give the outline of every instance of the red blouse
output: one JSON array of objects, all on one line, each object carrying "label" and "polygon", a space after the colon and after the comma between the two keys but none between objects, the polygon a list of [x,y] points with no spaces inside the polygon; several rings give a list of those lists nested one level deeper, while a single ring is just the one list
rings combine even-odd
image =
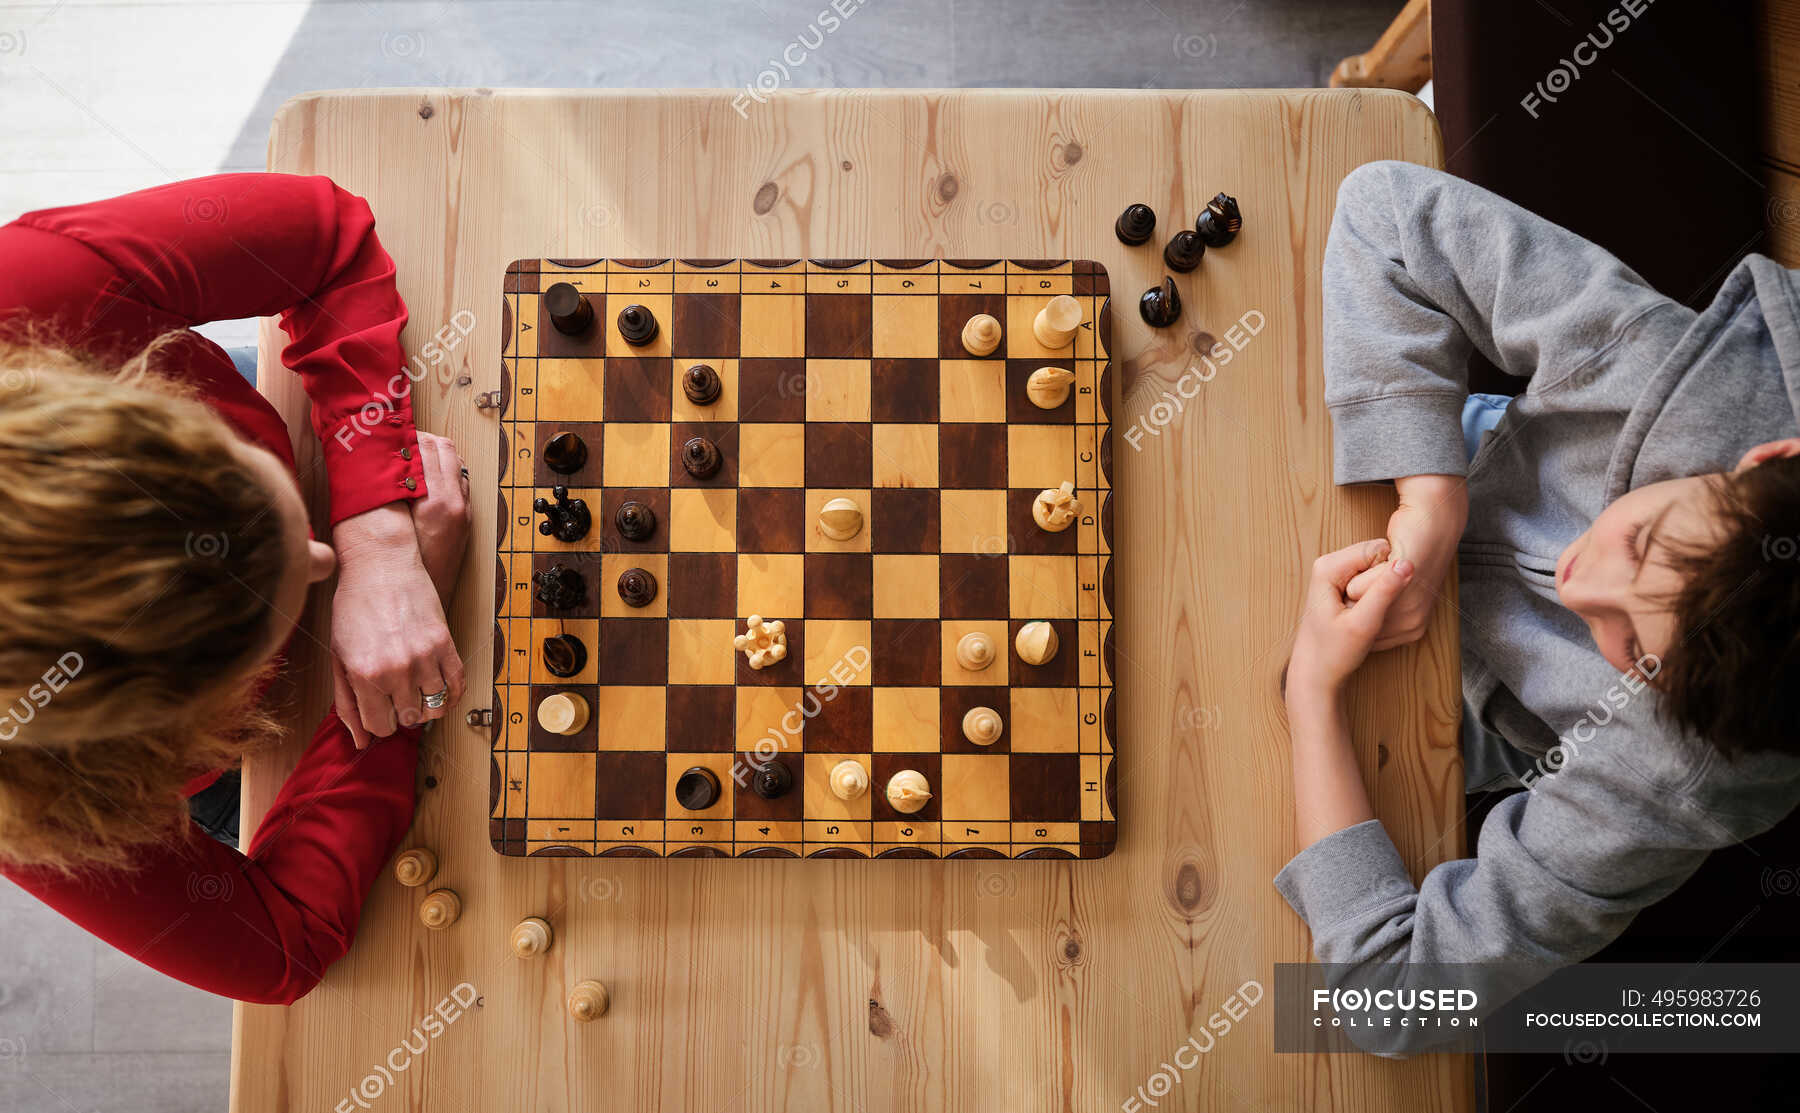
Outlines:
[{"label": "red blouse", "polygon": [[[279,314],[289,340],[282,362],[301,376],[311,403],[311,425],[323,445],[333,523],[388,503],[426,494],[399,338],[408,318],[367,203],[320,177],[234,173],[187,181],[100,202],[29,213],[0,229],[0,323],[30,322],[43,338],[120,359],[165,332],[209,321]],[[334,710],[326,715],[244,854],[198,832],[142,849],[132,869],[66,878],[49,871],[8,868],[4,874],[92,933],[159,971],[206,990],[246,1001],[288,1003],[306,994],[351,944],[363,901],[413,818],[418,731],[405,730],[360,752]],[[158,366],[198,385],[206,400],[240,435],[294,466],[286,423],[215,344],[196,336],[171,350]]]}]

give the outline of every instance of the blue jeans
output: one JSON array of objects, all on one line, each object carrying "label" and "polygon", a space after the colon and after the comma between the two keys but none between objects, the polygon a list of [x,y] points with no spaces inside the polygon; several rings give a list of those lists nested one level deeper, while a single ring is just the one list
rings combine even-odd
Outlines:
[{"label": "blue jeans", "polygon": [[227,349],[226,353],[238,371],[254,388],[257,384],[257,369],[258,349],[254,347]]}]

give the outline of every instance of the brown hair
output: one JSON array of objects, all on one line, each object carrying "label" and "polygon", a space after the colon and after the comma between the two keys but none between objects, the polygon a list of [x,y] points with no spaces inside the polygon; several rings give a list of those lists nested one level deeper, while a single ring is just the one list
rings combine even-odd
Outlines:
[{"label": "brown hair", "polygon": [[1676,621],[1676,639],[1657,679],[1663,716],[1705,739],[1728,756],[1773,749],[1800,753],[1800,729],[1795,726],[1800,708],[1800,458],[1779,456],[1712,482],[1717,543],[1672,545],[1669,560],[1686,581],[1670,600]]},{"label": "brown hair", "polygon": [[190,334],[165,336],[117,369],[35,341],[0,342],[0,734],[0,853],[0,861],[63,870],[126,865],[134,848],[156,840],[189,837],[183,786],[197,774],[234,764],[248,747],[273,735],[274,724],[252,697],[264,671],[261,654],[273,637],[270,609],[285,561],[282,525],[266,486],[232,451],[235,435],[216,413],[150,367],[158,355]]}]

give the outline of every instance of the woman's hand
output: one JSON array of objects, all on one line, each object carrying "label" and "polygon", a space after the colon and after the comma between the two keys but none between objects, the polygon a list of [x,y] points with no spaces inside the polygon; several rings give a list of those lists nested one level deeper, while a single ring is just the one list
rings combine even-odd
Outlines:
[{"label": "woman's hand", "polygon": [[[1290,708],[1297,701],[1316,700],[1333,704],[1343,684],[1375,648],[1392,607],[1416,577],[1411,560],[1389,561],[1390,547],[1386,540],[1378,539],[1359,543],[1320,557],[1315,563],[1305,598],[1305,609],[1288,666],[1286,687]],[[1365,581],[1361,599],[1351,601],[1345,590],[1358,577]]]},{"label": "woman's hand", "polygon": [[[1468,516],[1467,484],[1462,477],[1445,475],[1415,475],[1395,480],[1399,504],[1389,519],[1387,537],[1393,559],[1410,561],[1417,572],[1396,603],[1388,610],[1373,650],[1382,650],[1417,641],[1424,635],[1436,600],[1456,553]],[[1377,577],[1385,573],[1377,566],[1351,579],[1344,594],[1352,601],[1360,600]]]},{"label": "woman's hand", "polygon": [[[399,728],[442,717],[462,696],[465,672],[447,627],[440,597],[453,582],[467,537],[467,493],[454,448],[442,439],[420,432],[419,441],[428,495],[407,506],[395,502],[343,521],[333,530],[340,570],[333,611],[332,642],[336,707],[359,749]],[[447,693],[440,707],[425,707],[425,694]],[[429,526],[422,532],[417,524],[422,514]]]}]

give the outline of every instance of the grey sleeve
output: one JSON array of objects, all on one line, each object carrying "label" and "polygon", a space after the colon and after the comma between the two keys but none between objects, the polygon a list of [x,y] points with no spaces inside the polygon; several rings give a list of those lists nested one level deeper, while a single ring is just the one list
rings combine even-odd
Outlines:
[{"label": "grey sleeve", "polygon": [[1416,474],[1466,474],[1459,415],[1468,392],[1466,362],[1474,349],[1513,376],[1569,376],[1602,355],[1638,316],[1670,302],[1604,249],[1479,187],[1447,174],[1407,163],[1379,162],[1358,167],[1341,184],[1323,267],[1326,402],[1334,422],[1334,463],[1337,483],[1365,482]]}]

